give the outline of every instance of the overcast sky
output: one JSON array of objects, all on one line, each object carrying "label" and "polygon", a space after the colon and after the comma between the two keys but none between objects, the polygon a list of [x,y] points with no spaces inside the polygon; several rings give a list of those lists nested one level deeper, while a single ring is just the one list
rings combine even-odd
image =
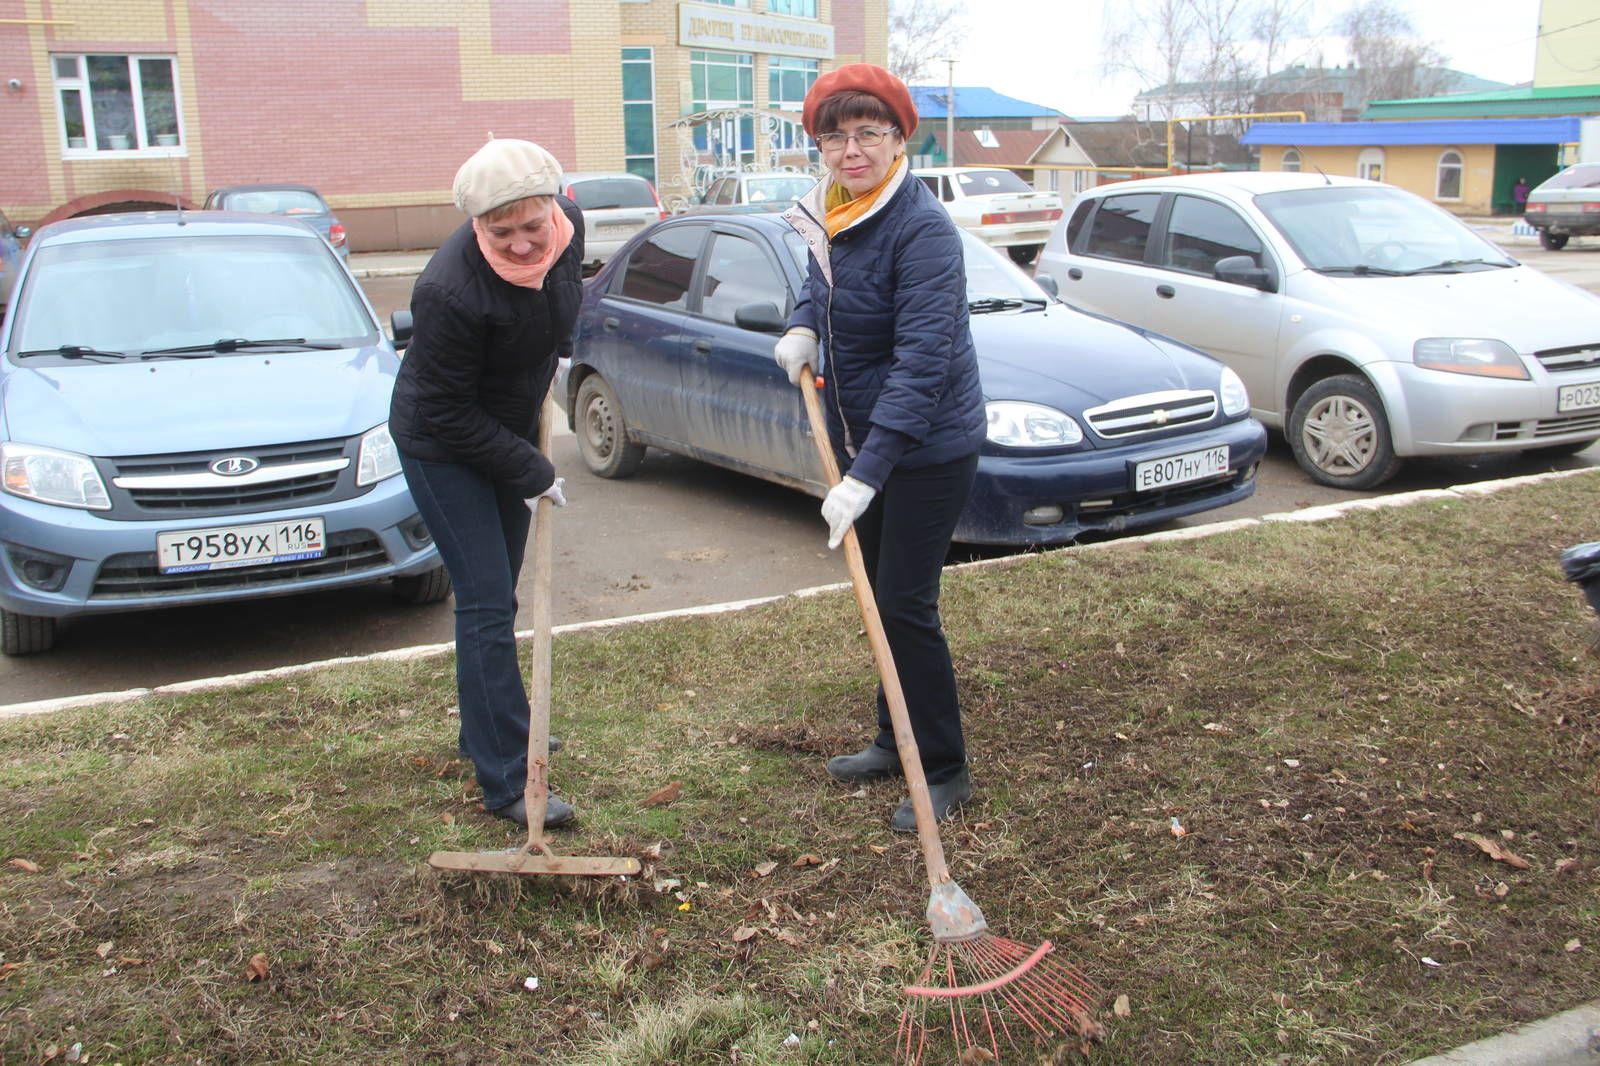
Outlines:
[{"label": "overcast sky", "polygon": [[[1104,10],[1122,0],[968,0],[967,42],[957,58],[954,74],[956,85],[982,86],[1079,117],[1127,114],[1133,95],[1145,87],[1134,78],[1112,78],[1103,72]],[[1453,68],[1493,80],[1514,84],[1532,80],[1539,0],[1397,0],[1410,15],[1422,39],[1437,46]],[[1316,16],[1331,21],[1336,13],[1350,7],[1353,0],[1323,0]],[[1331,63],[1343,58],[1334,43],[1327,57]],[[939,63],[940,76],[933,80],[944,81],[945,66]]]}]

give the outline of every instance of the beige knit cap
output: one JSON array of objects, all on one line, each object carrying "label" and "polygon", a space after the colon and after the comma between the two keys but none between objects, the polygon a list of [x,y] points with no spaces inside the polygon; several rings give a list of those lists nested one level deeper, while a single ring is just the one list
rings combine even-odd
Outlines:
[{"label": "beige knit cap", "polygon": [[457,172],[453,186],[454,203],[466,214],[476,217],[504,204],[531,196],[557,194],[563,168],[551,153],[534,143],[515,139],[491,139],[468,159]]}]

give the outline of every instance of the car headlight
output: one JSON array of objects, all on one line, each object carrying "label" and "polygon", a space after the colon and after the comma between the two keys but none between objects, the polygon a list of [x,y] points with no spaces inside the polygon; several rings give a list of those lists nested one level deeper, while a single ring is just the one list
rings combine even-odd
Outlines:
[{"label": "car headlight", "polygon": [[1521,380],[1531,379],[1526,367],[1511,346],[1499,340],[1475,338],[1424,338],[1415,342],[1413,355],[1415,364],[1420,367],[1453,373]]},{"label": "car headlight", "polygon": [[1250,405],[1247,390],[1241,378],[1231,368],[1223,367],[1219,387],[1219,392],[1223,414],[1230,416],[1238,416],[1248,412]]},{"label": "car headlight", "polygon": [[0,482],[6,492],[43,503],[90,510],[109,510],[112,504],[94,461],[83,455],[39,446],[7,441],[0,443]]},{"label": "car headlight", "polygon": [[1017,401],[992,401],[986,404],[987,420],[987,438],[991,443],[1005,447],[1026,448],[1066,447],[1080,443],[1084,438],[1081,428],[1073,418],[1058,410],[1039,404]]},{"label": "car headlight", "polygon": [[387,424],[383,423],[365,433],[361,439],[359,451],[356,483],[358,487],[372,484],[396,475],[401,471],[398,452],[395,446]]}]

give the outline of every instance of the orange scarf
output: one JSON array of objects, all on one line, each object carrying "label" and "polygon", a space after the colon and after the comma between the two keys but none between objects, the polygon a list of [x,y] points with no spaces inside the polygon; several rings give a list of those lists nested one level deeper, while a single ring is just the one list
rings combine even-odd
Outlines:
[{"label": "orange scarf", "polygon": [[878,199],[899,172],[903,156],[897,156],[883,180],[875,187],[858,197],[852,198],[844,186],[836,181],[831,183],[826,196],[827,208],[824,225],[830,240],[840,232],[865,215],[874,207]]},{"label": "orange scarf", "polygon": [[537,290],[542,289],[544,279],[555,262],[570,244],[575,232],[572,222],[552,197],[549,201],[550,218],[549,223],[554,233],[541,258],[532,264],[521,264],[494,250],[489,244],[484,226],[479,218],[473,218],[472,223],[479,250],[496,274],[510,284]]}]

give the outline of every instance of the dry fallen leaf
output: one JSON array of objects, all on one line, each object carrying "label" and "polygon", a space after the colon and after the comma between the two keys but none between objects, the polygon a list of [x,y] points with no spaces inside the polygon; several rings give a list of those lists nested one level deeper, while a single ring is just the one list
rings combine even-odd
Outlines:
[{"label": "dry fallen leaf", "polygon": [[672,803],[679,797],[681,790],[681,781],[673,781],[651,793],[643,802],[643,806],[647,807],[662,806]]},{"label": "dry fallen leaf", "polygon": [[1128,994],[1121,994],[1116,997],[1113,1006],[1113,1012],[1116,1017],[1125,1019],[1131,1016],[1131,1004]]},{"label": "dry fallen leaf", "polygon": [[21,858],[13,858],[8,861],[8,865],[28,873],[40,873],[40,867],[35,863],[27,859]]},{"label": "dry fallen leaf", "polygon": [[1480,834],[1460,832],[1453,834],[1454,839],[1472,843],[1492,859],[1506,864],[1518,869],[1530,869],[1532,864],[1525,859],[1506,848],[1498,841]]},{"label": "dry fallen leaf", "polygon": [[14,962],[0,963],[0,982],[9,978],[13,972],[20,968],[21,964]]},{"label": "dry fallen leaf", "polygon": [[995,1055],[987,1049],[976,1045],[972,1045],[963,1050],[957,1060],[958,1066],[976,1066],[995,1061]]},{"label": "dry fallen leaf", "polygon": [[99,944],[96,949],[96,954],[103,959],[107,958],[114,946],[114,941],[108,940]]},{"label": "dry fallen leaf", "polygon": [[776,861],[769,861],[757,865],[752,870],[752,875],[757,878],[763,878],[772,874],[777,867]]},{"label": "dry fallen leaf", "polygon": [[252,983],[266,980],[269,973],[269,964],[267,956],[263,953],[257,953],[250,958],[246,971],[246,980]]},{"label": "dry fallen leaf", "polygon": [[755,927],[746,926],[736,929],[731,939],[736,943],[742,943],[755,937],[758,931]]},{"label": "dry fallen leaf", "polygon": [[1578,859],[1569,857],[1558,861],[1555,866],[1555,872],[1558,874],[1565,874],[1573,872],[1578,867]]},{"label": "dry fallen leaf", "polygon": [[820,857],[814,854],[807,853],[800,856],[793,862],[793,866],[799,868],[820,865],[823,861]]}]

